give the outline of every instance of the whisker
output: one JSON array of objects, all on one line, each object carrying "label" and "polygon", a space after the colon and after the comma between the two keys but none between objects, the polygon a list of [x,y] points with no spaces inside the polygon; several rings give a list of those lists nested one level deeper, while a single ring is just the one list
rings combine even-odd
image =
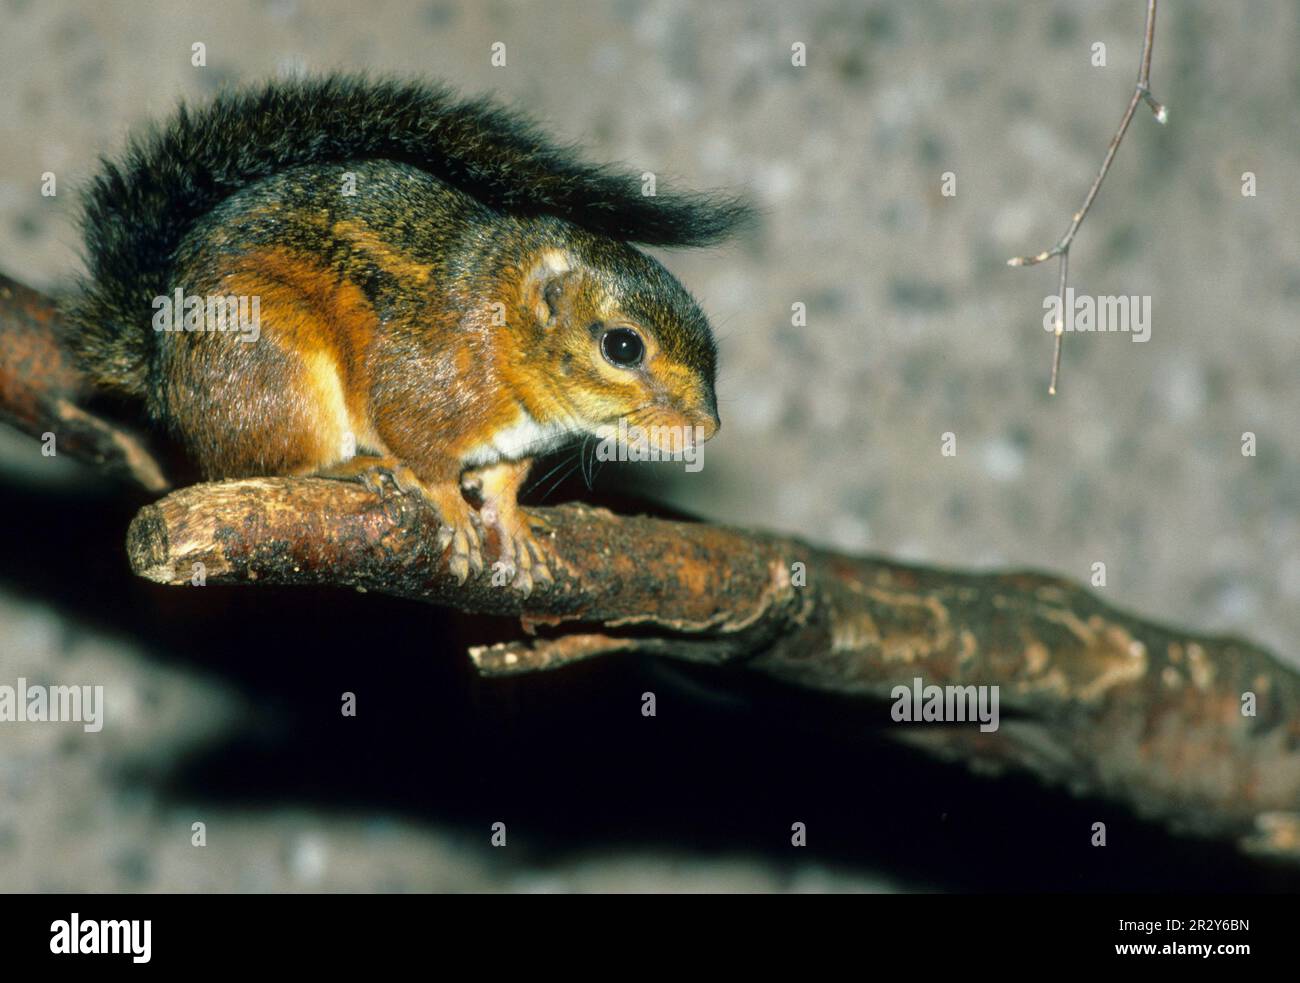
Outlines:
[{"label": "whisker", "polygon": [[589,444],[592,438],[589,437],[583,441],[582,447],[580,452],[582,456],[584,464],[583,474],[586,486],[589,491],[594,490],[594,468],[596,453],[596,449],[593,445],[590,458],[588,459],[586,451]]},{"label": "whisker", "polygon": [[567,454],[560,457],[559,463],[550,468],[544,475],[530,481],[527,486],[525,493],[532,491],[553,475],[561,468],[570,463],[573,459],[572,455]]},{"label": "whisker", "polygon": [[542,496],[540,500],[544,502],[550,494],[572,474],[577,468],[581,466],[580,458],[575,464],[568,468]]}]

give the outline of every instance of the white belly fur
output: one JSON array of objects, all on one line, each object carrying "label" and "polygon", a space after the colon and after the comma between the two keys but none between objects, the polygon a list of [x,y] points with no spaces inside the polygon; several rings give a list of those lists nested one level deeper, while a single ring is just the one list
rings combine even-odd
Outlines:
[{"label": "white belly fur", "polygon": [[570,428],[561,423],[540,424],[526,412],[521,409],[520,418],[515,424],[497,431],[489,441],[473,449],[465,459],[464,464],[468,467],[478,467],[494,464],[503,460],[518,460],[540,455],[560,445],[571,432]]}]

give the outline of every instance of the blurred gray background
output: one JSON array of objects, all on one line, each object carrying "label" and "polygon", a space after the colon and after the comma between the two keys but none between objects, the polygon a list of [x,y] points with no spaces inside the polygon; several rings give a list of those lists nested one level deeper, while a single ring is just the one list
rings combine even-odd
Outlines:
[{"label": "blurred gray background", "polygon": [[[699,474],[653,468],[643,492],[712,520],[782,529],[836,547],[927,563],[978,568],[1035,567],[1086,581],[1094,561],[1107,564],[1107,601],[1190,629],[1246,635],[1298,663],[1300,628],[1300,194],[1300,6],[1290,0],[1163,0],[1158,23],[1151,86],[1171,112],[1165,128],[1141,108],[1071,255],[1071,283],[1080,293],[1151,295],[1154,327],[1146,345],[1119,334],[1067,336],[1060,395],[1046,395],[1052,341],[1042,327],[1042,298],[1056,289],[1056,263],[1015,271],[1004,260],[1053,245],[1082,199],[1133,88],[1145,5],[1134,0],[818,2],[273,2],[92,4],[0,0],[0,269],[37,288],[59,289],[78,268],[75,191],[133,127],[234,82],[340,67],[432,76],[513,101],[600,160],[620,160],[680,185],[746,190],[765,212],[758,231],[721,249],[663,257],[708,310],[721,340],[720,431]],[[775,863],[742,850],[678,854],[640,847],[573,854],[561,865],[497,861],[475,840],[375,806],[327,814],[302,806],[243,808],[160,799],[122,773],[162,767],[258,713],[218,666],[168,662],[157,640],[103,632],[17,583],[0,590],[0,683],[51,674],[116,683],[118,724],[93,737],[73,728],[0,726],[0,890],[368,889],[883,889],[909,883],[820,862]],[[7,432],[0,439],[6,481],[73,494],[97,480],[76,464],[39,458],[36,443]],[[205,852],[188,845],[193,818],[224,831]],[[40,196],[42,172],[57,174],[58,197]],[[939,455],[943,432],[957,434],[957,457]],[[193,42],[207,44],[207,68],[191,67]],[[807,67],[791,66],[791,43],[807,44]],[[1257,174],[1258,196],[1242,197],[1242,172]],[[1242,457],[1242,432],[1257,434],[1258,456]],[[507,66],[490,65],[490,45],[506,44]],[[1106,67],[1089,63],[1093,42],[1106,43]],[[945,171],[956,173],[956,197],[939,194]],[[807,304],[807,326],[791,324],[791,304]],[[434,649],[399,658],[460,658]]]}]

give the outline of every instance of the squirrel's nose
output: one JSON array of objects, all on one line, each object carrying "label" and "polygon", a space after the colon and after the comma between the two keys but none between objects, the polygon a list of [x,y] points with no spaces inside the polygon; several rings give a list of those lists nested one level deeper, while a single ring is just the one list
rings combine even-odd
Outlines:
[{"label": "squirrel's nose", "polygon": [[702,415],[703,419],[699,425],[703,427],[704,431],[703,439],[708,441],[720,428],[720,418],[718,413],[715,393],[710,386],[707,393]]},{"label": "squirrel's nose", "polygon": [[702,415],[697,425],[702,431],[702,440],[707,440],[713,437],[720,428],[720,420],[716,411],[714,410],[706,415]]}]

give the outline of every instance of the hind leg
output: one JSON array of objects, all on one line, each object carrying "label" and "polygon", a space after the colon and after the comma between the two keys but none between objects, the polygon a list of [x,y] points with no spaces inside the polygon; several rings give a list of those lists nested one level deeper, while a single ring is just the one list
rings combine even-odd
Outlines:
[{"label": "hind leg", "polygon": [[480,574],[484,568],[483,557],[482,526],[478,515],[462,495],[458,487],[444,482],[427,482],[422,480],[413,468],[392,455],[360,455],[317,472],[322,477],[358,482],[383,499],[393,490],[400,494],[417,493],[438,512],[440,523],[437,547],[440,552],[449,549],[448,569],[463,584],[470,574]]},{"label": "hind leg", "polygon": [[163,386],[154,410],[179,434],[207,479],[307,474],[336,463],[347,455],[351,429],[336,368],[327,356],[305,358],[278,345],[266,332],[257,343],[242,342],[235,335],[197,332],[163,337],[160,351]]}]

